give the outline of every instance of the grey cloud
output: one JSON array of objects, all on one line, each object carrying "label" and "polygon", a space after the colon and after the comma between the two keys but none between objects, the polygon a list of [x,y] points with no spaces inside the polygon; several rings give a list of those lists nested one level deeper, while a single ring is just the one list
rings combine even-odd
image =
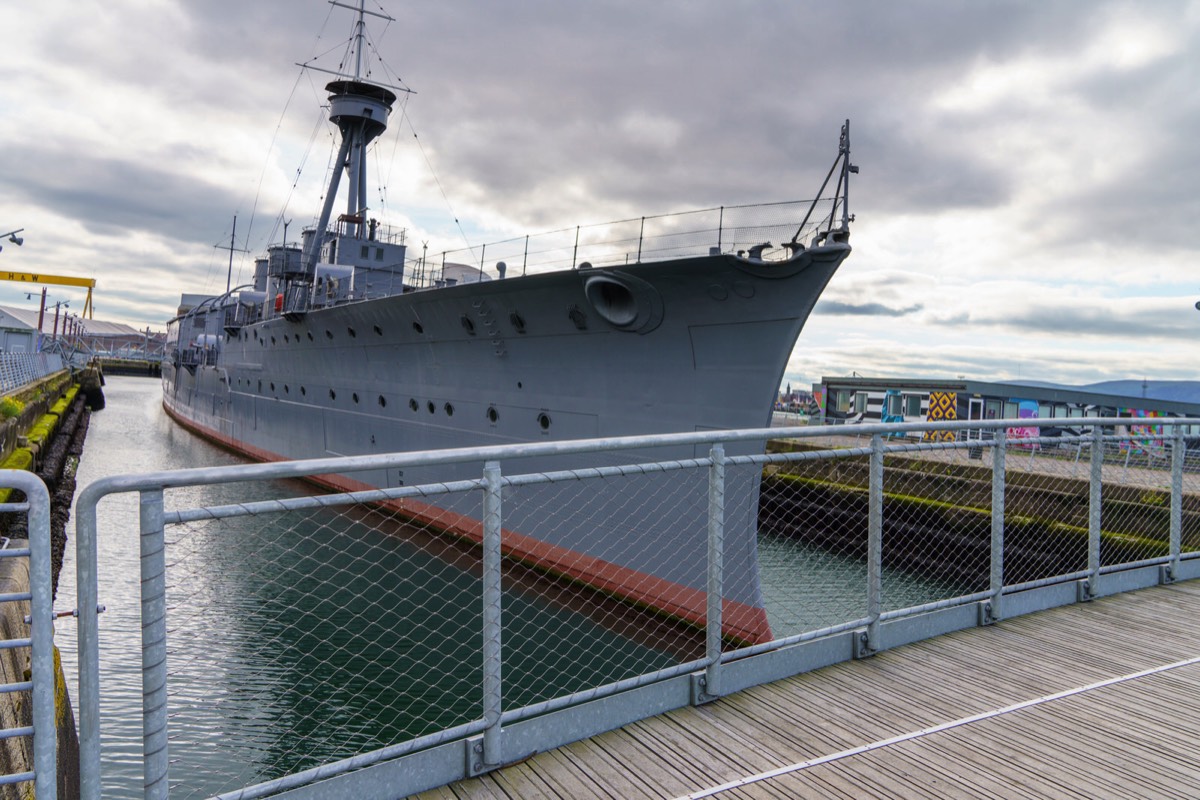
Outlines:
[{"label": "grey cloud", "polygon": [[208,183],[192,174],[139,161],[90,156],[73,147],[57,150],[26,146],[22,151],[23,158],[7,165],[3,179],[10,198],[47,207],[62,216],[75,219],[89,231],[100,234],[118,234],[127,230],[144,231],[183,242],[199,242],[199,238],[228,225],[227,219],[237,207],[237,200],[228,189]]},{"label": "grey cloud", "polygon": [[917,313],[923,309],[922,305],[918,304],[902,308],[891,307],[880,303],[874,303],[854,304],[830,300],[821,300],[816,306],[815,313],[833,315],[868,316],[900,317]]},{"label": "grey cloud", "polygon": [[972,315],[972,324],[978,326],[990,325],[1024,333],[1042,333],[1060,336],[1113,336],[1131,338],[1155,337],[1193,339],[1200,333],[1200,321],[1186,298],[1180,298],[1178,309],[1173,311],[1150,310],[1133,313],[1123,310],[1117,305],[1092,309],[1049,307],[1042,306],[1007,312],[1002,316]]},{"label": "grey cloud", "polygon": [[[997,132],[1011,126],[1035,143],[1038,126],[1071,125],[1069,112],[1023,123],[1012,107],[971,112],[931,110],[930,101],[982,64],[1002,65],[1027,56],[1068,56],[1087,44],[1121,3],[1093,2],[1085,13],[1068,0],[1016,0],[1000,4],[875,0],[835,3],[598,0],[585,4],[538,0],[518,4],[383,0],[396,23],[372,30],[390,67],[419,94],[408,97],[410,116],[454,208],[470,205],[534,229],[716,205],[810,197],[833,160],[840,121],[851,118],[855,161],[861,166],[851,198],[853,212],[882,220],[1005,207],[1018,196],[1019,165],[997,163],[991,150]],[[138,10],[137,17],[34,30],[46,58],[73,70],[81,92],[103,98],[114,87],[168,97],[183,121],[198,114],[230,121],[231,135],[260,133],[264,151],[296,78],[295,62],[328,51],[322,65],[336,68],[352,15],[317,0],[179,0]],[[1200,163],[1193,154],[1200,107],[1194,79],[1200,47],[1194,40],[1182,55],[1130,71],[1103,68],[1066,89],[1063,105],[1093,108],[1119,132],[1123,119],[1156,118],[1162,141],[1128,143],[1145,154],[1129,171],[1102,182],[1091,174],[1020,211],[1044,226],[1028,234],[1038,259],[1090,245],[1145,240],[1147,253],[1199,250],[1194,221],[1200,214]],[[257,175],[229,174],[203,141],[163,146],[164,154],[99,152],[67,143],[68,131],[48,131],[41,140],[0,142],[5,153],[19,153],[0,176],[4,198],[75,219],[94,232],[149,231],[205,256],[241,202],[234,181],[251,182]],[[1056,310],[990,318],[970,324],[1040,331],[1055,337],[1071,332],[1180,336],[1182,323],[1135,316],[1114,321],[1085,314],[1071,319]],[[821,303],[820,313],[888,317],[914,315],[922,306],[876,291]],[[302,77],[288,113],[302,116],[304,136],[311,132],[324,75]],[[1136,10],[1152,19],[1187,25],[1186,3],[1165,1]],[[954,265],[939,263],[939,236],[951,234],[944,215],[930,233],[929,280]],[[678,135],[656,138],[621,123],[632,115],[662,121]],[[139,252],[113,252],[113,268],[159,269]],[[297,214],[313,211],[317,198],[295,197]],[[402,148],[414,146],[395,116]],[[119,129],[121,108],[102,123]],[[309,163],[324,165],[327,153],[314,151]]]}]

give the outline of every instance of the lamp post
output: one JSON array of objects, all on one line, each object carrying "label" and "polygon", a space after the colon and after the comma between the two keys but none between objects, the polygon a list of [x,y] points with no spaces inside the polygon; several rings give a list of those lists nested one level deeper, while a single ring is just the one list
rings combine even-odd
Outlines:
[{"label": "lamp post", "polygon": [[[43,287],[41,291],[37,330],[36,351],[40,352],[42,348],[45,311],[47,298],[47,288]],[[34,294],[31,292],[25,294],[27,300],[31,300]]]},{"label": "lamp post", "polygon": [[46,287],[42,287],[38,321],[38,329],[39,339],[41,337],[43,330],[47,293]]},{"label": "lamp post", "polygon": [[17,236],[17,234],[23,232],[24,228],[22,228],[0,234],[0,239],[7,237],[8,241],[18,246],[23,245],[24,239],[23,237]]},{"label": "lamp post", "polygon": [[55,311],[54,324],[52,338],[57,339],[58,337],[58,330],[60,307],[65,308],[69,306],[69,301],[57,301],[55,304]]}]

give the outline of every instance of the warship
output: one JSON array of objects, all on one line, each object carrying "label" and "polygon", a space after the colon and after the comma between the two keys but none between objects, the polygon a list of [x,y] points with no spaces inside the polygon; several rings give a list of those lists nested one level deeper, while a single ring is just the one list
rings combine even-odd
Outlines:
[{"label": "warship", "polygon": [[[213,296],[185,295],[169,327],[162,373],[163,407],[182,426],[252,459],[272,461],[632,435],[767,427],[786,363],[818,298],[850,250],[848,196],[850,174],[849,121],[842,125],[836,157],[813,200],[712,208],[520,237],[434,258],[409,254],[406,232],[376,218],[366,204],[369,145],[384,132],[401,88],[363,77],[359,58],[353,71],[327,82],[329,118],[341,133],[336,160],[319,215],[296,242],[273,243],[255,264],[254,282]],[[519,502],[504,501],[503,546],[508,557],[688,622],[702,624],[705,611],[705,509],[665,499],[681,490],[678,473],[620,481],[581,481],[520,490]],[[757,642],[771,638],[757,568],[758,473],[730,482],[726,497],[724,634],[734,641]],[[338,490],[436,483],[480,477],[482,463],[321,476],[319,482]],[[478,537],[478,500],[402,501],[400,512],[454,535]],[[687,448],[596,453],[589,466],[705,456]],[[522,459],[505,472],[548,472],[568,466],[560,457]],[[364,12],[360,5],[352,40],[362,53]],[[730,454],[762,452],[764,441],[730,447]],[[345,175],[345,212],[333,216]]]}]

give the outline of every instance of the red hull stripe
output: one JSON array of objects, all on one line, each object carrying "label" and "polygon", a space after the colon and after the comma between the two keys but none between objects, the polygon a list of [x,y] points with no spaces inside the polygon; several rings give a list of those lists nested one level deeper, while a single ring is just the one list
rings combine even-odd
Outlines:
[{"label": "red hull stripe", "polygon": [[[502,549],[505,555],[541,571],[577,582],[630,602],[702,627],[706,618],[706,592],[691,588],[540,540],[505,528],[502,532]],[[378,503],[414,521],[462,539],[477,543],[482,542],[482,523],[473,518],[410,499]],[[770,641],[772,637],[765,610],[725,598],[723,602],[723,636],[740,644],[753,644]],[[164,410],[182,426],[229,449],[259,461],[270,462],[287,460],[281,455],[240,442],[194,422],[175,412],[164,401]],[[308,480],[338,491],[351,492],[379,488],[341,475],[311,475]]]}]

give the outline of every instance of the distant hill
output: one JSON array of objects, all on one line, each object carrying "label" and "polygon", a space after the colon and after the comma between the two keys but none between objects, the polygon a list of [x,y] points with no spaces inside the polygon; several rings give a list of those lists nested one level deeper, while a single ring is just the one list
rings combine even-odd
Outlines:
[{"label": "distant hill", "polygon": [[1200,381],[1132,380],[1113,380],[1077,387],[1081,390],[1132,397],[1145,397],[1159,400],[1192,403],[1200,403]]},{"label": "distant hill", "polygon": [[1106,381],[1085,385],[1075,386],[1035,380],[1013,381],[1014,385],[1093,392],[1131,398],[1145,398],[1168,401],[1200,404],[1200,381],[1147,380],[1128,379]]}]

